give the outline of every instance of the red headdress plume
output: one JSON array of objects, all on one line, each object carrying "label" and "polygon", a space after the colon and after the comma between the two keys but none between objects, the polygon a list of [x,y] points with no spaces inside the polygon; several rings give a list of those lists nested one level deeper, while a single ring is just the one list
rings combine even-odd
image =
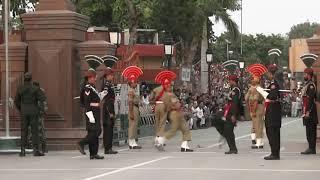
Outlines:
[{"label": "red headdress plume", "polygon": [[122,76],[128,80],[129,81],[136,81],[143,73],[143,71],[141,70],[142,69],[136,66],[130,66],[128,67],[122,72]]},{"label": "red headdress plume", "polygon": [[176,75],[175,73],[171,71],[165,70],[166,71],[162,71],[156,75],[158,76],[155,77],[155,81],[156,83],[164,85],[171,84],[171,81],[176,79]]},{"label": "red headdress plume", "polygon": [[246,71],[250,73],[252,76],[260,78],[261,76],[267,72],[268,72],[268,70],[264,65],[260,64],[253,64],[249,66],[246,69]]}]

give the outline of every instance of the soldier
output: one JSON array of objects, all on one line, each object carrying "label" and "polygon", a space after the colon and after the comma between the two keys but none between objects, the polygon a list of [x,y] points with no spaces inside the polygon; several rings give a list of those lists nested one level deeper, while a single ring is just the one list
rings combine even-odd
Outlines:
[{"label": "soldier", "polygon": [[163,99],[163,97],[166,91],[165,90],[166,87],[160,86],[156,88],[151,92],[150,101],[150,103],[154,104],[155,123],[155,136],[156,134],[155,141],[155,145],[158,144],[158,139],[159,137],[164,135],[167,118],[166,108]]},{"label": "soldier", "polygon": [[135,139],[137,138],[137,130],[139,118],[140,118],[139,113],[139,103],[140,99],[138,94],[136,92],[137,83],[137,79],[143,74],[142,70],[139,67],[135,66],[129,66],[122,72],[122,76],[127,79],[129,87],[128,94],[128,103],[129,107],[128,112],[129,122],[128,135],[129,149],[141,149],[142,147],[138,145]]},{"label": "soldier", "polygon": [[[88,110],[84,109],[87,107],[85,103],[87,103],[86,100],[85,102],[87,94],[86,93],[87,87],[91,87],[89,80],[89,77],[95,74],[96,72],[96,70],[103,62],[101,58],[97,56],[92,55],[88,55],[84,57],[86,58],[85,59],[89,67],[90,67],[87,73],[81,82],[80,87],[80,106],[82,109],[83,107],[85,112]],[[88,132],[86,136],[77,143],[77,147],[81,154],[85,155],[86,153],[84,149],[85,144],[86,145],[89,145],[90,141],[89,136],[90,138],[91,134],[93,134],[94,128],[90,128],[93,130],[90,130],[90,136],[89,135],[89,129],[88,125],[90,125],[90,123],[86,123],[86,128]],[[100,128],[100,132],[99,135],[101,132],[101,126]],[[99,93],[99,97],[101,94],[102,93]],[[96,129],[99,130],[98,126]],[[99,120],[99,124],[100,126],[100,122]]]},{"label": "soldier", "polygon": [[280,140],[281,118],[281,104],[280,99],[281,101],[280,92],[279,93],[280,88],[278,83],[274,78],[274,74],[275,74],[277,70],[277,65],[273,64],[268,67],[269,73],[267,73],[267,76],[270,82],[269,86],[268,87],[268,92],[264,91],[261,87],[257,86],[257,90],[265,99],[265,104],[266,108],[265,113],[265,123],[267,138],[268,138],[271,149],[271,154],[268,156],[264,157],[265,160],[279,160],[280,158]]},{"label": "soldier", "polygon": [[[32,135],[33,153],[34,156],[44,156],[44,154],[39,151],[39,138],[38,134],[39,130],[38,119],[39,111],[43,111],[43,107],[42,103],[44,100],[43,94],[40,89],[36,87],[31,84],[32,78],[31,73],[26,73],[24,76],[24,84],[18,88],[15,99],[15,105],[21,114],[21,150],[20,155],[21,157],[25,156],[25,149],[28,139],[28,127],[31,126]],[[39,108],[39,101],[41,106]]]},{"label": "soldier", "polygon": [[241,92],[239,87],[238,86],[238,77],[235,75],[230,75],[229,78],[229,83],[231,87],[231,91],[229,94],[228,99],[228,103],[225,108],[224,117],[226,120],[224,124],[223,135],[225,138],[228,144],[230,151],[224,153],[227,154],[237,154],[238,152],[235,141],[234,128],[240,115],[240,110],[241,96]]},{"label": "soldier", "polygon": [[165,142],[175,136],[176,133],[179,129],[182,133],[183,139],[183,141],[181,145],[181,152],[193,152],[193,150],[188,146],[188,142],[191,141],[191,134],[189,128],[187,128],[186,122],[184,118],[184,114],[181,108],[181,104],[176,96],[172,93],[171,88],[171,84],[172,80],[176,78],[176,74],[174,72],[168,71],[162,71],[157,75],[155,79],[156,83],[161,83],[164,88],[166,92],[164,93],[163,100],[166,107],[168,107],[167,112],[165,112],[169,114],[169,119],[171,123],[171,125],[170,130],[164,133],[164,136],[160,136],[158,139],[158,143],[156,146],[157,150],[163,151],[164,146]]},{"label": "soldier", "polygon": [[[33,82],[33,85],[41,90],[42,96],[44,97],[44,101],[42,102],[44,107],[43,109],[40,109],[39,114],[39,132],[39,136],[41,147],[42,152],[44,153],[48,153],[46,134],[44,124],[44,120],[45,114],[48,109],[46,98],[45,92],[44,89],[40,88],[40,86],[39,82]],[[41,106],[41,102],[38,102],[39,106]]]},{"label": "soldier", "polygon": [[112,82],[114,77],[114,73],[112,69],[112,68],[116,62],[114,59],[107,59],[103,61],[105,62],[104,63],[107,68],[105,71],[102,81],[102,91],[106,91],[107,92],[103,99],[104,100],[103,107],[102,118],[103,116],[103,139],[105,151],[103,152],[106,154],[117,154],[118,152],[113,150],[112,148],[113,142],[113,131],[115,120],[115,109],[114,105],[115,101],[115,95],[114,88]]},{"label": "soldier", "polygon": [[249,108],[250,115],[252,120],[252,132],[251,136],[252,140],[252,148],[255,149],[259,148],[263,148],[263,143],[264,113],[265,108],[264,105],[264,99],[262,95],[256,90],[256,88],[260,83],[260,79],[263,74],[267,72],[267,68],[264,66],[260,64],[255,64],[251,65],[247,68],[248,72],[252,75],[253,78],[251,82],[251,86],[248,91],[245,98],[247,104]]},{"label": "soldier", "polygon": [[95,71],[90,69],[87,73],[88,83],[85,87],[84,90],[84,102],[86,118],[86,124],[88,133],[86,137],[89,145],[90,159],[104,159],[104,157],[99,155],[98,156],[99,141],[99,137],[101,133],[100,112],[100,96],[98,92],[95,88],[96,78],[97,76]]},{"label": "soldier", "polygon": [[303,120],[303,124],[306,128],[306,132],[307,140],[309,145],[308,149],[303,152],[300,153],[306,155],[309,154],[316,154],[316,148],[317,130],[317,126],[318,122],[316,106],[315,102],[316,98],[316,87],[313,81],[312,82],[313,74],[313,69],[311,68],[306,68],[304,71],[304,75],[305,85],[302,90],[303,106],[303,116],[302,114]]}]

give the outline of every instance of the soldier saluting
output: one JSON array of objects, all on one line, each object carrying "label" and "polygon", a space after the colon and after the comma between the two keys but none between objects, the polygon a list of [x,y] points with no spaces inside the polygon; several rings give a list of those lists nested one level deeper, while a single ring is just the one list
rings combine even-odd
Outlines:
[{"label": "soldier saluting", "polygon": [[316,154],[316,148],[317,128],[318,120],[317,116],[316,103],[315,105],[316,97],[316,86],[312,79],[314,75],[313,70],[311,66],[315,61],[317,59],[317,55],[310,54],[308,55],[301,56],[301,58],[304,62],[307,67],[304,71],[304,76],[305,84],[302,90],[303,106],[303,124],[306,128],[306,134],[309,147],[303,152],[300,153],[304,155],[312,154]]},{"label": "soldier saluting", "polygon": [[32,85],[32,77],[30,73],[26,73],[24,76],[24,84],[18,88],[15,99],[15,105],[21,114],[21,150],[20,155],[21,157],[25,156],[25,148],[27,144],[28,138],[28,127],[31,126],[32,135],[33,153],[34,156],[44,156],[44,154],[39,151],[39,136],[38,134],[39,130],[38,125],[39,127],[38,115],[40,111],[43,111],[43,106],[44,98],[43,94],[39,88]]}]

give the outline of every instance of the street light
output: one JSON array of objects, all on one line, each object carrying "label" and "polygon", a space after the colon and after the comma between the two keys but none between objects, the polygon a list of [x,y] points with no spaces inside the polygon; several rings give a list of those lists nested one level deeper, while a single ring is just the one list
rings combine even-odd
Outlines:
[{"label": "street light", "polygon": [[246,63],[242,61],[240,62],[239,63],[239,67],[242,71],[244,68],[245,64]]},{"label": "street light", "polygon": [[164,43],[164,53],[167,61],[167,65],[168,71],[171,67],[171,58],[173,55],[174,45],[172,37],[171,37],[168,35],[165,40]]},{"label": "street light", "polygon": [[209,47],[206,52],[206,61],[208,65],[208,94],[211,95],[211,66],[213,59],[213,54],[211,49]]},{"label": "street light", "polygon": [[121,43],[121,31],[119,27],[117,26],[119,25],[113,25],[109,30],[109,37],[110,43],[116,45],[118,48]]},{"label": "street light", "polygon": [[231,42],[230,41],[226,39],[225,42],[227,43],[227,47],[226,52],[227,50],[226,54],[227,52],[227,62],[229,59],[229,44],[231,44]]}]

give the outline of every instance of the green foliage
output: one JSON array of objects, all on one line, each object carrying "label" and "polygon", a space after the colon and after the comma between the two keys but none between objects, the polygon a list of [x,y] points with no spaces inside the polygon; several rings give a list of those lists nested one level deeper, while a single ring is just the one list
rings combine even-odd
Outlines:
[{"label": "green foliage", "polygon": [[[268,56],[268,52],[270,49],[277,48],[281,50],[283,55],[278,59],[278,63],[283,66],[287,66],[288,60],[288,40],[284,37],[280,35],[274,35],[276,34],[269,35],[257,34],[255,35],[243,35],[243,56],[242,54],[243,59],[246,63],[246,65],[257,63],[269,64],[271,59]],[[214,48],[214,56],[215,62],[222,62],[226,61],[227,57],[226,46],[226,39],[230,39],[229,33],[224,33],[218,38],[216,43],[210,45]],[[234,52],[230,59],[234,59],[239,60],[240,56],[240,44],[239,40],[235,41],[231,41],[228,49]]]},{"label": "green foliage", "polygon": [[306,22],[304,23],[298,24],[292,27],[291,28],[290,32],[288,34],[289,39],[309,38],[313,36],[315,33],[317,28],[320,28],[320,24],[318,23],[314,23]]},{"label": "green foliage", "polygon": [[75,0],[73,1],[76,6],[77,12],[85,15],[89,17],[90,17],[90,24],[93,26],[107,26],[111,24],[112,22],[112,4],[113,4],[115,0]]},{"label": "green foliage", "polygon": [[[39,0],[10,0],[10,10],[14,18],[17,17],[26,12],[27,8],[30,11],[35,9],[36,2],[37,4]],[[0,3],[3,4],[4,0],[0,0]]]}]

